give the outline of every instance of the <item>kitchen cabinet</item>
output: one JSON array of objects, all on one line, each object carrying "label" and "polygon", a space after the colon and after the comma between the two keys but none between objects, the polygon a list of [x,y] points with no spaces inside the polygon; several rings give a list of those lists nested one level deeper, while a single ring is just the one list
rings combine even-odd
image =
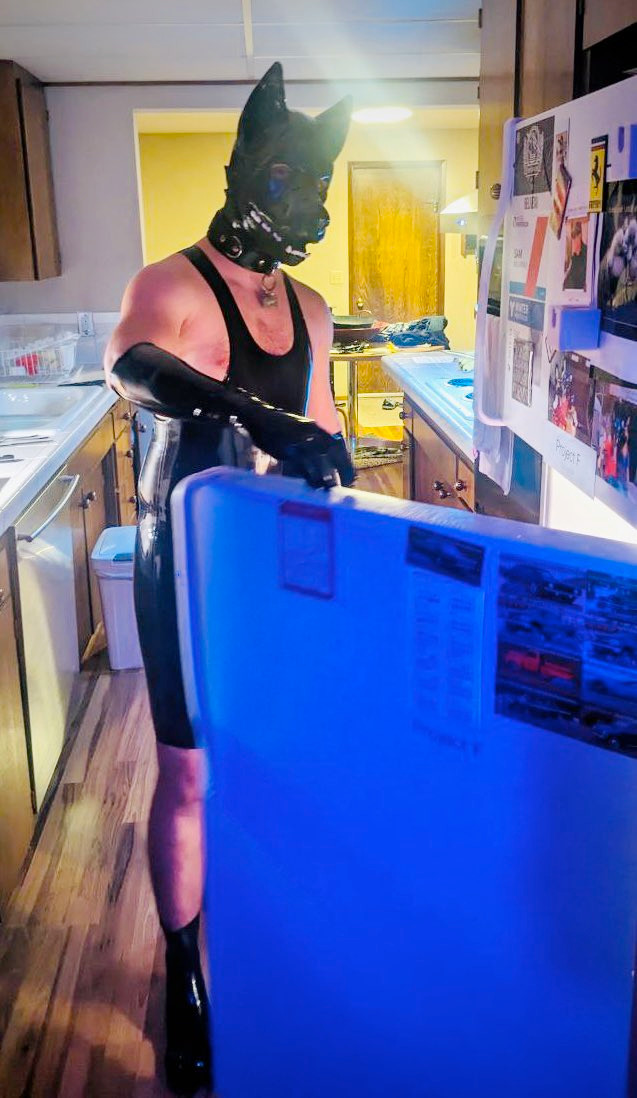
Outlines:
[{"label": "kitchen cabinet", "polygon": [[474,468],[406,397],[403,410],[404,434],[403,447],[405,456],[404,465],[404,485],[405,497],[415,501],[460,509],[474,510]]},{"label": "kitchen cabinet", "polygon": [[583,19],[583,48],[587,49],[620,32],[626,30],[637,21],[637,5],[634,0],[586,0]]},{"label": "kitchen cabinet", "polygon": [[134,525],[137,520],[137,451],[136,416],[133,407],[126,401],[120,399],[113,412],[113,426],[115,439],[116,487],[118,510],[118,521],[120,525]]},{"label": "kitchen cabinet", "polygon": [[113,461],[112,457],[113,439],[112,417],[108,413],[81,447],[68,461],[67,467],[69,475],[78,475],[79,481],[71,502],[71,513],[79,654],[83,655],[102,620],[102,612],[98,586],[90,566],[90,555],[99,535],[117,510],[114,486]]},{"label": "kitchen cabinet", "polygon": [[12,61],[0,61],[0,237],[2,241],[0,252],[0,281],[35,280],[53,277],[61,273],[48,130],[48,117],[43,87],[37,79]]},{"label": "kitchen cabinet", "polygon": [[520,35],[519,70],[519,111],[521,116],[529,117],[573,99],[576,63],[576,36],[579,0],[534,0],[522,5]]},{"label": "kitchen cabinet", "polygon": [[111,411],[107,412],[89,436],[68,460],[66,468],[68,475],[78,478],[70,505],[78,646],[80,659],[86,654],[91,641],[102,622],[102,610],[98,583],[90,564],[91,554],[104,527],[136,522],[137,439],[134,430],[136,413],[128,402],[120,400]]},{"label": "kitchen cabinet", "polygon": [[12,541],[6,536],[0,542],[0,917],[13,887],[18,883],[19,873],[32,837],[35,819],[32,799],[23,702],[24,697],[19,656],[20,639],[17,606],[18,596],[12,593],[10,557],[13,562]]},{"label": "kitchen cabinet", "polygon": [[578,0],[534,0],[533,4],[506,0],[483,0],[481,11],[481,66],[479,88],[480,113],[478,165],[478,200],[480,233],[486,234],[495,211],[501,177],[502,149],[502,126],[511,116],[532,116],[573,98],[578,55],[577,46]]},{"label": "kitchen cabinet", "polygon": [[76,593],[76,613],[80,656],[84,655],[91,641],[102,622],[102,610],[98,583],[90,564],[90,556],[101,533],[105,526],[136,523],[136,441],[132,430],[135,421],[133,408],[126,401],[120,400],[112,411],[107,414],[78,451],[68,461],[68,473],[79,475],[79,482],[72,500],[73,549]]},{"label": "kitchen cabinet", "polygon": [[517,5],[509,0],[484,0],[481,10],[481,59],[479,89],[480,117],[479,124],[478,177],[478,201],[480,234],[486,234],[495,211],[501,177],[502,153],[502,129],[505,122],[517,112],[517,67],[516,62],[518,26]]}]

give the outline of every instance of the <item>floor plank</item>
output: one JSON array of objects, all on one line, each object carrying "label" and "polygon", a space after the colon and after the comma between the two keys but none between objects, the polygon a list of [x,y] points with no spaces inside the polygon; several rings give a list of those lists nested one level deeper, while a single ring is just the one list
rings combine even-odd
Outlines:
[{"label": "floor plank", "polygon": [[160,1060],[163,1005],[162,945],[146,861],[146,825],[155,776],[154,742],[143,672],[102,673],[88,701],[77,736],[22,883],[12,896],[0,933],[0,1092],[4,1098],[40,1098],[86,1096],[168,1095],[156,1066]]}]

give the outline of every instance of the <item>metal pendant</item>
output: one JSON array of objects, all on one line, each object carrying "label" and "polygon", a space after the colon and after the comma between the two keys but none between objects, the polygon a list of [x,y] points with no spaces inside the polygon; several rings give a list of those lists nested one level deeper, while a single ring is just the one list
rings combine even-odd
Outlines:
[{"label": "metal pendant", "polygon": [[274,274],[265,274],[262,279],[260,296],[262,307],[275,307],[278,303],[278,299],[276,291],[276,280]]}]

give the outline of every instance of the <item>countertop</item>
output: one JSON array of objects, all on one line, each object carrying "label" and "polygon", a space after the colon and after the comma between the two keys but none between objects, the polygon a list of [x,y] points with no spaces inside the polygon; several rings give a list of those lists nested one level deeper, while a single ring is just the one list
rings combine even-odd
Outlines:
[{"label": "countertop", "polygon": [[[24,434],[40,434],[49,436],[46,441],[11,446],[11,440],[4,436],[0,448],[0,455],[12,453],[21,460],[15,463],[0,463],[0,536],[10,527],[33,501],[48,482],[64,465],[73,452],[78,449],[107,412],[117,401],[118,397],[102,383],[89,384],[85,383],[86,400],[81,401],[76,415],[65,430],[55,431],[45,428],[24,432]],[[13,442],[17,442],[18,434],[13,432]]]},{"label": "countertop", "polygon": [[[473,460],[473,429],[474,419],[472,398],[472,370],[465,367],[472,367],[473,355],[467,352],[435,351],[424,352],[404,351],[382,357],[383,367],[405,393],[407,397],[472,464]],[[461,385],[449,384],[460,380]],[[465,369],[461,369],[460,362],[464,365]]]}]

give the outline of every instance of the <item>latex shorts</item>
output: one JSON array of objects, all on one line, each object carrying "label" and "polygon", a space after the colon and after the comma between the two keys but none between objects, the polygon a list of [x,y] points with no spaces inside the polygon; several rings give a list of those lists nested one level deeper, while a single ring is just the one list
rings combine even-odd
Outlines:
[{"label": "latex shorts", "polygon": [[155,732],[160,743],[181,748],[197,747],[188,716],[181,672],[174,576],[170,496],[176,484],[186,476],[220,464],[249,468],[253,467],[253,448],[248,438],[230,426],[216,424],[210,420],[175,420],[156,417],[153,436],[140,476],[138,492],[140,510],[135,552],[134,589],[136,616]]}]

